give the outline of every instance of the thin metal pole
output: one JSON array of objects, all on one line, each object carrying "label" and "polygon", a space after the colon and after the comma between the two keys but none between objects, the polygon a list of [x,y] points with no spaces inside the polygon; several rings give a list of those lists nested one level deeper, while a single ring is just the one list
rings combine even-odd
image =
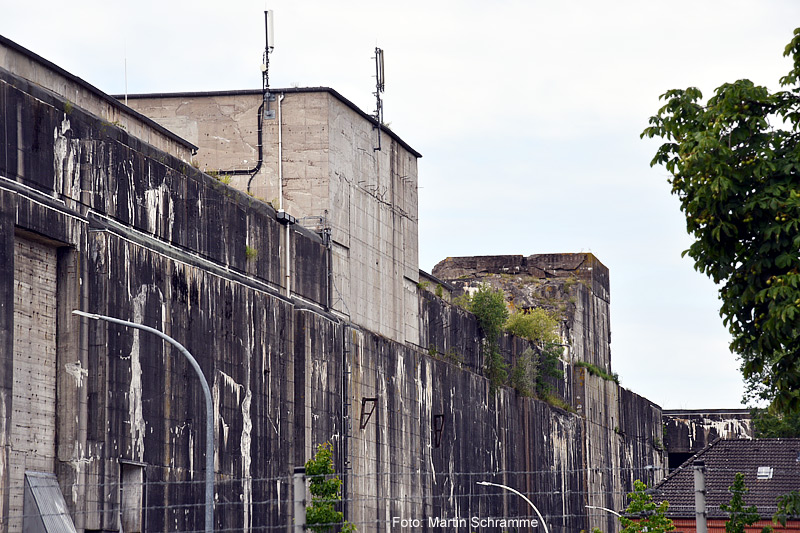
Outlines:
[{"label": "thin metal pole", "polygon": [[693,463],[695,498],[696,533],[707,533],[706,491],[705,482],[705,465],[703,460],[695,460]]},{"label": "thin metal pole", "polygon": [[213,533],[213,507],[214,485],[214,450],[213,403],[210,389],[207,381],[198,363],[188,350],[173,338],[156,329],[143,325],[103,315],[88,313],[73,309],[73,314],[96,320],[102,320],[150,332],[176,347],[186,357],[198,376],[204,393],[206,406],[206,445],[205,486],[205,533]]},{"label": "thin metal pole", "polygon": [[294,533],[303,533],[306,525],[306,501],[305,466],[295,467],[293,475],[294,525]]},{"label": "thin metal pole", "polygon": [[523,494],[515,489],[505,485],[499,484],[484,481],[480,481],[476,484],[487,486],[494,486],[499,487],[512,492],[518,495],[526,501],[534,510],[539,518],[540,521],[544,528],[545,533],[549,533],[549,531],[545,521],[541,514],[535,505]]},{"label": "thin metal pole", "polygon": [[621,517],[620,513],[608,508],[599,506],[585,505],[585,508],[592,509],[596,509],[604,511],[612,514],[618,517]]}]

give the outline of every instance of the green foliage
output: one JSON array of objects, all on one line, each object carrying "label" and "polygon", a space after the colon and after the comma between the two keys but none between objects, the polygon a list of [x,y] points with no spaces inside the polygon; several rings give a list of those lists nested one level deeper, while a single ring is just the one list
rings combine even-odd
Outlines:
[{"label": "green foliage", "polygon": [[559,344],[561,339],[558,333],[559,319],[558,315],[541,308],[534,308],[527,311],[512,313],[505,322],[505,329],[512,334],[538,344],[540,351],[539,355],[529,348],[521,355],[512,371],[511,380],[512,384],[517,391],[526,396],[531,396],[535,394],[542,398],[550,394],[551,387],[545,378],[552,377],[563,378],[559,363]]},{"label": "green foliage", "polygon": [[258,254],[258,250],[249,246],[246,246],[245,252],[245,256],[247,260],[253,260],[257,258]]},{"label": "green foliage", "polygon": [[490,383],[490,388],[493,395],[499,386],[505,384],[508,378],[508,366],[499,349],[499,339],[503,332],[502,328],[508,317],[508,313],[502,291],[492,289],[489,285],[483,284],[470,299],[468,310],[474,314],[484,335],[483,351],[484,355],[484,372]]},{"label": "green foliage", "polygon": [[430,284],[430,282],[426,281],[421,281],[417,283],[417,286],[419,290],[426,290],[427,288]]},{"label": "green foliage", "polygon": [[549,393],[545,393],[538,395],[540,399],[552,406],[560,408],[566,411],[572,412],[574,413],[575,411],[570,404],[557,395]]},{"label": "green foliage", "polygon": [[726,504],[721,504],[719,508],[730,516],[725,525],[726,533],[745,533],[745,528],[757,522],[760,518],[757,508],[754,506],[745,507],[744,496],[749,490],[745,485],[743,473],[736,473],[733,485],[728,488],[732,495],[731,500]]},{"label": "green foliage", "polygon": [[[343,513],[334,507],[341,502],[341,481],[335,473],[331,443],[318,444],[316,455],[305,464],[306,474],[310,481],[310,492],[312,496],[312,504],[306,508],[306,520],[307,528],[318,533],[329,531],[336,524],[341,524],[343,520]],[[342,531],[355,531],[354,527],[349,522],[345,522]]]},{"label": "green foliage", "polygon": [[561,342],[561,338],[558,334],[558,327],[560,318],[554,313],[541,308],[534,308],[524,311],[512,313],[508,318],[505,324],[505,329],[512,334],[519,337],[527,339],[534,342],[557,343]]},{"label": "green foliage", "polygon": [[466,310],[469,310],[471,299],[470,295],[467,293],[465,293],[460,295],[452,300],[452,304],[462,308]]},{"label": "green foliage", "polygon": [[435,295],[440,298],[443,298],[444,293],[444,289],[442,285],[438,283],[435,289]]},{"label": "green foliage", "polygon": [[773,517],[773,522],[776,524],[780,523],[781,525],[785,527],[788,520],[791,519],[800,517],[800,491],[793,491],[789,493],[781,496],[777,499],[777,510]]},{"label": "green foliage", "polygon": [[483,284],[471,298],[468,310],[476,316],[479,325],[484,334],[485,338],[491,343],[496,343],[502,334],[502,329],[509,315],[502,291],[492,289],[489,285]]},{"label": "green foliage", "polygon": [[511,384],[517,391],[521,395],[529,397],[535,395],[539,369],[538,358],[533,349],[527,348],[519,357],[511,372]]},{"label": "green foliage", "polygon": [[551,384],[547,382],[546,378],[553,378],[562,379],[564,376],[560,366],[560,347],[556,345],[550,345],[544,347],[541,352],[539,360],[539,370],[536,381],[536,393],[541,397],[549,395],[552,389]]},{"label": "green foliage", "polygon": [[619,377],[617,373],[612,373],[610,374],[603,369],[591,363],[586,362],[582,361],[577,361],[573,364],[577,367],[585,368],[588,373],[592,375],[596,376],[608,381],[612,381],[619,384]]},{"label": "green foliage", "polygon": [[634,492],[629,493],[630,502],[624,513],[620,518],[622,528],[620,533],[664,533],[676,529],[672,522],[666,515],[669,504],[666,500],[656,505],[651,495],[646,492],[647,486],[637,479],[634,483]]},{"label": "green foliage", "polygon": [[68,115],[72,113],[74,107],[72,103],[68,100],[65,100],[64,105],[64,112]]},{"label": "green foliage", "polygon": [[687,230],[696,240],[686,252],[694,260],[695,268],[720,285],[721,314],[732,335],[731,349],[741,357],[743,376],[772,401],[775,409],[782,412],[800,410],[800,228],[800,93],[800,32],[799,28],[783,54],[793,58],[793,68],[780,84],[791,89],[774,92],[745,80],[722,84],[704,105],[698,88],[667,91],[662,97],[665,102],[643,133],[643,137],[660,137],[665,141],[657,151],[650,165],[663,164],[672,175],[669,181],[686,217]]},{"label": "green foliage", "polygon": [[800,412],[783,413],[773,413],[766,409],[752,408],[751,412],[754,434],[755,438],[796,438],[800,437]]}]

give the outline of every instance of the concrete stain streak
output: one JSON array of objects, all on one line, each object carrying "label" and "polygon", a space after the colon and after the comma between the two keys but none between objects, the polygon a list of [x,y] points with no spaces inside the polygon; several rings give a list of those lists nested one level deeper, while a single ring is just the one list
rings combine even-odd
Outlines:
[{"label": "concrete stain streak", "polygon": [[[140,358],[140,332],[137,328],[132,333],[133,339],[130,354],[131,381],[129,385],[128,404],[132,447],[131,454],[135,460],[144,461],[144,440],[146,425],[143,415],[142,392],[142,368]],[[133,322],[142,324],[148,293],[147,287],[142,287],[138,294],[132,299],[133,317]]]},{"label": "concrete stain streak", "polygon": [[76,381],[76,387],[81,388],[83,385],[83,381],[88,375],[88,369],[82,368],[80,360],[75,362],[67,363],[64,366],[66,372],[70,375],[74,377]]}]

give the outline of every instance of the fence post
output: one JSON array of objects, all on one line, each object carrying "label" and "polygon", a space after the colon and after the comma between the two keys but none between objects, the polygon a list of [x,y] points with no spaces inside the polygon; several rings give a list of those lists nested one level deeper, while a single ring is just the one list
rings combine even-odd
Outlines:
[{"label": "fence post", "polygon": [[304,533],[306,522],[306,494],[305,469],[304,465],[294,468],[293,481],[294,507],[294,533]]}]

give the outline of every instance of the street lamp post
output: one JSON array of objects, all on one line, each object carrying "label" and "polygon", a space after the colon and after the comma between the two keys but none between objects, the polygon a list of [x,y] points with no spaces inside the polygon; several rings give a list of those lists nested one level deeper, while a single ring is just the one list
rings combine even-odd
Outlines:
[{"label": "street lamp post", "polygon": [[534,504],[523,494],[515,489],[505,485],[499,484],[484,481],[480,481],[476,484],[486,486],[495,486],[509,491],[514,493],[518,495],[522,498],[531,506],[538,516],[540,521],[544,527],[545,533],[549,533],[546,523],[541,514]]},{"label": "street lamp post", "polygon": [[147,331],[157,336],[176,347],[187,359],[195,371],[199,378],[205,398],[206,410],[206,454],[205,477],[205,533],[213,533],[213,506],[214,484],[214,449],[213,414],[213,401],[208,383],[197,361],[185,347],[171,337],[156,329],[143,325],[103,315],[88,313],[73,309],[73,314],[96,320],[102,320],[132,328]]},{"label": "street lamp post", "polygon": [[604,511],[614,515],[618,517],[621,517],[620,513],[605,507],[595,506],[589,505],[585,505],[585,508],[592,509],[596,509]]}]

